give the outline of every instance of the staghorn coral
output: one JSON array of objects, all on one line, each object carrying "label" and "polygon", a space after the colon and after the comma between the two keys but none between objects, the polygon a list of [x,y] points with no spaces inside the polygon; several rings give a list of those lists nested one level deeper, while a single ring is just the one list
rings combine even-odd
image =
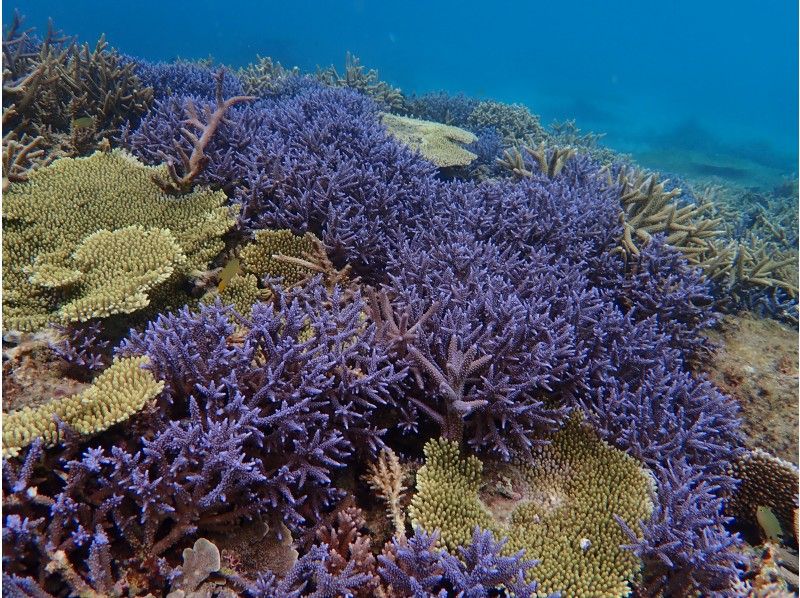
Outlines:
[{"label": "staghorn coral", "polygon": [[192,272],[202,270],[223,248],[222,236],[234,225],[234,210],[223,205],[225,194],[200,190],[178,201],[165,196],[153,180],[154,175],[166,176],[164,169],[146,167],[125,153],[116,150],[110,153],[97,152],[89,158],[61,159],[35,172],[26,183],[13,183],[3,201],[3,251],[4,325],[9,329],[35,330],[51,322],[83,321],[116,313],[129,313],[149,304],[148,291],[182,280]]},{"label": "staghorn coral", "polygon": [[503,137],[507,146],[514,146],[524,142],[537,143],[543,140],[547,136],[541,125],[538,117],[532,114],[528,108],[521,104],[508,104],[492,101],[480,101],[467,118],[466,125],[470,130],[479,130],[491,127],[497,130]]},{"label": "staghorn coral", "polygon": [[[524,552],[520,551],[510,556],[505,556],[507,540],[495,541],[491,533],[476,527],[467,546],[459,547],[456,555],[440,548],[438,532],[429,533],[417,528],[413,537],[406,543],[395,538],[387,550],[378,559],[381,565],[378,570],[384,582],[388,585],[386,595],[404,598],[451,595],[448,590],[460,596],[490,596],[501,588],[515,598],[535,598],[539,596],[537,583],[524,581],[538,561],[524,559]],[[557,591],[545,598],[560,598],[561,594]]]},{"label": "staghorn coral", "polygon": [[796,514],[800,505],[798,501],[798,468],[793,464],[773,456],[763,450],[757,449],[747,452],[731,463],[729,472],[739,483],[732,497],[726,502],[725,513],[740,523],[758,526],[756,512],[759,507],[769,507],[777,518],[786,541],[796,533],[795,526]]},{"label": "staghorn coral", "polygon": [[373,69],[367,70],[360,64],[360,60],[349,52],[346,52],[345,72],[341,76],[332,65],[325,69],[318,69],[316,75],[317,80],[327,86],[334,87],[345,87],[356,90],[377,102],[383,109],[393,112],[401,112],[404,107],[404,98],[400,89],[394,88],[386,82],[380,80],[378,72]]},{"label": "staghorn coral", "polygon": [[[539,172],[545,173],[550,179],[558,176],[567,160],[575,155],[575,150],[571,148],[546,147],[544,141],[535,149],[527,145],[521,146],[528,156],[538,168]],[[514,148],[510,150],[505,150],[502,158],[496,159],[499,164],[514,174],[518,178],[533,176],[519,149]]]},{"label": "staghorn coral", "polygon": [[426,158],[440,168],[459,166],[467,166],[476,159],[477,155],[461,146],[477,141],[477,137],[468,131],[449,125],[383,113],[381,117],[390,134],[406,145],[418,151]]},{"label": "staghorn coral", "polygon": [[498,521],[478,496],[482,480],[483,465],[473,456],[462,459],[456,445],[447,441],[433,441],[426,446],[426,463],[418,473],[418,490],[412,501],[411,513],[413,522],[426,530],[441,529],[442,540],[449,547],[467,544],[471,528],[477,525],[492,530],[497,536],[508,536],[508,550],[525,550],[525,554],[536,557],[540,562],[533,573],[539,583],[539,592],[563,591],[569,596],[626,596],[641,566],[639,560],[619,548],[626,537],[615,521],[615,516],[633,526],[650,515],[652,505],[649,494],[651,483],[648,474],[631,458],[605,444],[576,421],[571,421],[566,428],[556,434],[549,445],[536,447],[533,460],[515,465],[519,472],[518,481],[523,498],[512,512],[507,522]]},{"label": "staghorn coral", "polygon": [[[100,38],[92,50],[88,44],[80,45],[62,36],[51,27],[44,39],[38,39],[29,31],[21,30],[22,19],[17,15],[3,39],[3,112],[4,154],[15,154],[14,143],[25,146],[34,140],[42,153],[37,159],[61,155],[81,155],[94,150],[101,139],[115,136],[124,122],[137,120],[147,109],[152,100],[152,89],[142,85],[135,74],[133,65],[129,64],[114,50],[110,50],[104,38]],[[19,178],[21,162],[8,161],[8,170],[4,169],[4,178]]]},{"label": "staghorn coral", "polygon": [[432,121],[463,128],[467,127],[467,119],[480,101],[461,94],[451,95],[446,92],[433,92],[417,96],[413,94],[405,98],[405,111],[409,117]]},{"label": "staghorn coral", "polygon": [[[178,60],[170,63],[158,62],[154,63],[128,56],[122,56],[123,62],[133,64],[134,72],[141,82],[142,86],[153,89],[154,100],[163,100],[172,96],[191,96],[201,99],[211,101],[215,100],[219,84],[218,79],[219,68],[215,69],[208,65],[196,61]],[[250,95],[244,91],[243,83],[236,73],[227,73],[222,85],[222,96],[228,98],[235,96]]]},{"label": "staghorn coral", "polygon": [[[680,189],[665,190],[666,181],[660,181],[656,174],[640,170],[622,167],[617,171],[615,181],[620,189],[620,200],[622,207],[621,219],[623,224],[623,232],[619,251],[627,256],[638,255],[640,245],[648,243],[654,234],[661,233],[665,235],[667,243],[680,249],[691,262],[698,263],[698,256],[707,247],[707,242],[720,234],[720,220],[704,218],[705,207],[691,203],[681,204],[678,199],[682,193]],[[609,182],[614,181],[613,170],[609,169]]]},{"label": "staghorn coral", "polygon": [[280,96],[296,84],[300,78],[299,68],[286,69],[278,62],[274,61],[269,57],[256,56],[256,62],[239,69],[237,74],[242,83],[244,94],[261,97]]},{"label": "staghorn coral", "polygon": [[91,386],[81,393],[70,397],[53,400],[36,408],[26,407],[19,410],[4,414],[3,439],[3,456],[15,455],[37,438],[42,438],[47,445],[57,444],[62,436],[57,422],[63,422],[79,435],[95,434],[127,419],[140,410],[163,389],[163,383],[156,381],[150,373],[141,368],[147,363],[147,357],[117,359],[95,379]]},{"label": "staghorn coral", "polygon": [[210,159],[205,155],[205,149],[213,138],[217,129],[232,106],[253,100],[254,96],[236,96],[224,99],[223,95],[225,70],[220,68],[216,76],[216,86],[215,106],[213,110],[208,106],[204,106],[202,121],[194,103],[190,98],[187,102],[185,107],[188,117],[184,122],[185,127],[181,129],[182,134],[191,144],[191,153],[187,154],[178,142],[173,145],[179,157],[182,169],[180,175],[175,165],[175,161],[167,154],[162,155],[166,162],[169,179],[156,176],[154,179],[164,191],[175,193],[185,193],[190,190],[195,180],[205,168]]},{"label": "staghorn coral", "polygon": [[406,488],[404,484],[405,472],[395,452],[388,447],[381,450],[377,460],[369,465],[365,478],[370,487],[386,504],[387,512],[394,528],[394,537],[405,538],[405,515],[402,504]]}]

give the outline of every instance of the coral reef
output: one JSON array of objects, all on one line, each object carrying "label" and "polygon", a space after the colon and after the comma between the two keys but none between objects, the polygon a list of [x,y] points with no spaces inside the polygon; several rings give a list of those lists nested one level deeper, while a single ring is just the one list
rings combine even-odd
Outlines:
[{"label": "coral reef", "polygon": [[635,557],[619,548],[626,538],[614,518],[632,525],[649,517],[652,507],[649,496],[650,482],[648,474],[629,456],[604,444],[573,420],[553,437],[550,444],[536,448],[532,460],[515,465],[517,484],[513,491],[517,493],[516,508],[504,505],[510,516],[501,522],[477,496],[482,483],[482,464],[473,456],[461,459],[457,445],[447,441],[433,441],[426,446],[426,463],[417,474],[417,492],[412,500],[411,514],[414,524],[426,530],[441,529],[442,539],[448,547],[467,545],[472,528],[476,526],[491,529],[500,536],[507,535],[509,550],[524,549],[526,554],[540,560],[533,572],[543,592],[563,590],[566,595],[626,596],[641,564]]},{"label": "coral reef", "polygon": [[152,178],[166,175],[165,169],[146,167],[115,149],[112,153],[97,152],[88,158],[63,158],[31,175],[27,183],[13,183],[3,201],[3,253],[4,326],[8,329],[36,330],[51,322],[84,321],[117,313],[130,313],[150,304],[149,291],[204,268],[223,248],[222,236],[234,223],[233,210],[224,205],[225,194],[199,190],[178,201],[166,197]]},{"label": "coral reef", "polygon": [[461,146],[477,141],[477,137],[468,131],[452,126],[434,122],[415,119],[384,113],[381,119],[391,135],[410,147],[418,151],[426,158],[440,168],[459,166],[467,166],[478,156]]},{"label": "coral reef", "polygon": [[317,70],[316,77],[323,84],[330,87],[344,87],[353,89],[373,99],[385,110],[393,112],[399,112],[403,110],[405,100],[400,89],[393,87],[380,79],[377,71],[373,69],[367,70],[360,63],[359,59],[347,51],[344,72],[341,76],[333,66]]},{"label": "coral reef", "polygon": [[[721,333],[709,332],[725,312],[743,308],[797,322],[795,184],[768,192],[707,189],[640,169],[567,121],[546,131],[528,108],[440,93],[406,97],[348,54],[343,75],[331,67],[310,77],[264,57],[232,74],[212,66],[213,60],[152,63],[119,54],[101,42],[92,51],[52,29],[40,40],[14,20],[4,39],[4,281],[3,592],[13,596],[251,596],[280,598],[366,596],[720,596],[794,589],[792,547],[744,548],[752,521],[770,507],[784,529],[795,521],[787,468],[745,448],[759,443],[785,456],[792,438],[770,420],[796,405],[794,356],[774,345],[797,337],[762,323],[769,340],[749,341],[750,320],[723,320]],[[760,355],[744,354],[736,342],[753,344]]]},{"label": "coral reef", "polygon": [[3,437],[3,456],[14,456],[36,439],[41,437],[46,445],[55,445],[60,439],[59,425],[64,424],[77,434],[84,435],[96,434],[127,419],[143,408],[145,404],[161,392],[164,384],[155,380],[151,374],[141,367],[148,362],[146,358],[125,358],[114,362],[98,376],[89,388],[77,395],[53,400],[38,407],[27,407],[4,414]]}]

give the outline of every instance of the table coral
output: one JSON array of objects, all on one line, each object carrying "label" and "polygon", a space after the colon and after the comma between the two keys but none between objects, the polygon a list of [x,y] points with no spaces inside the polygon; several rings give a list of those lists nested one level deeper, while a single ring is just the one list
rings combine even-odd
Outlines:
[{"label": "table coral", "polygon": [[35,172],[26,183],[13,183],[3,201],[3,247],[4,327],[35,330],[51,322],[66,322],[135,311],[149,303],[148,291],[203,269],[223,248],[222,236],[234,223],[234,210],[224,205],[225,194],[200,190],[178,201],[165,196],[153,179],[153,175],[164,174],[163,169],[144,166],[125,153],[116,150],[110,153],[97,152],[89,158],[61,159]]},{"label": "table coral", "polygon": [[152,375],[141,367],[147,363],[146,357],[118,359],[97,377],[89,388],[79,394],[60,399],[56,399],[37,407],[27,407],[4,414],[3,439],[3,456],[14,455],[37,438],[42,438],[47,445],[55,445],[60,439],[58,422],[62,422],[79,435],[95,434],[127,419],[142,408],[162,390],[164,384],[155,380]]},{"label": "table coral", "polygon": [[419,151],[423,156],[440,168],[459,166],[467,166],[476,159],[477,155],[461,146],[477,141],[477,137],[468,131],[449,125],[383,113],[381,119],[391,135],[412,148]]}]

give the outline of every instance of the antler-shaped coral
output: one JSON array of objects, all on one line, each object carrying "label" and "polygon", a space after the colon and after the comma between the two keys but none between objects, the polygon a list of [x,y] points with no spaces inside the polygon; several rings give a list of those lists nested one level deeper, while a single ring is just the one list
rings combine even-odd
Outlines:
[{"label": "antler-shaped coral", "polygon": [[387,293],[383,290],[378,291],[370,287],[367,291],[371,318],[375,322],[377,330],[377,338],[383,342],[393,351],[396,356],[404,356],[408,351],[408,347],[417,340],[420,329],[439,309],[438,302],[433,303],[413,325],[409,326],[409,314],[405,311],[397,317],[391,304]]},{"label": "antler-shaped coral", "polygon": [[227,110],[237,104],[257,99],[253,96],[236,96],[224,101],[222,93],[224,77],[224,69],[220,69],[216,75],[216,108],[213,112],[207,106],[204,112],[205,122],[201,119],[192,100],[187,100],[186,109],[190,117],[184,123],[197,130],[199,136],[187,128],[181,128],[182,135],[194,145],[191,154],[187,156],[185,151],[175,142],[175,148],[181,159],[184,173],[181,177],[176,170],[174,160],[163,153],[171,181],[164,181],[155,177],[156,182],[167,192],[176,193],[183,193],[190,189],[194,180],[207,166],[209,159],[204,152],[219,126],[224,120]]},{"label": "antler-shaped coral", "polygon": [[[553,148],[548,152],[543,141],[536,149],[526,145],[521,146],[538,166],[539,170],[550,178],[554,178],[560,173],[568,159],[576,154],[573,148]],[[505,150],[503,159],[497,157],[497,162],[513,172],[517,178],[527,178],[532,176],[532,171],[526,166],[523,155],[517,147],[510,150]]]},{"label": "antler-shaped coral", "polygon": [[449,342],[447,363],[444,371],[437,365],[433,363],[414,345],[408,345],[408,353],[412,360],[437,383],[438,389],[445,399],[445,414],[440,414],[412,396],[407,397],[441,426],[443,438],[460,442],[463,435],[463,420],[476,410],[486,405],[488,400],[466,400],[466,387],[476,373],[493,358],[489,354],[476,358],[477,346],[473,345],[464,352],[459,349],[456,335],[452,335]]},{"label": "antler-shaped coral", "polygon": [[395,528],[394,537],[405,540],[405,514],[401,504],[406,487],[403,483],[405,473],[397,455],[392,449],[386,447],[380,453],[376,462],[370,464],[365,478],[371,489],[379,495],[387,504],[387,511]]}]

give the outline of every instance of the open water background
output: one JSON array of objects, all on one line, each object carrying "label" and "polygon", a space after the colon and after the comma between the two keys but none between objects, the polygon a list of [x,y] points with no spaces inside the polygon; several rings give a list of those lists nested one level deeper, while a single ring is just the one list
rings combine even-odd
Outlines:
[{"label": "open water background", "polygon": [[644,164],[678,172],[692,164],[748,183],[754,169],[764,168],[768,181],[797,171],[798,93],[798,3],[792,0],[669,0],[660,2],[621,0],[556,2],[530,1],[317,0],[271,1],[72,0],[67,2],[25,0],[3,3],[3,20],[6,25],[16,7],[27,16],[27,24],[43,31],[50,16],[59,28],[92,44],[103,31],[112,45],[127,53],[153,60],[208,57],[235,66],[246,64],[258,53],[307,71],[334,63],[341,72],[347,49],[357,54],[365,66],[378,69],[382,78],[408,92],[443,90],[508,102],[523,102],[546,123],[575,117],[581,129],[608,133],[604,141],[615,149],[631,152]]}]

